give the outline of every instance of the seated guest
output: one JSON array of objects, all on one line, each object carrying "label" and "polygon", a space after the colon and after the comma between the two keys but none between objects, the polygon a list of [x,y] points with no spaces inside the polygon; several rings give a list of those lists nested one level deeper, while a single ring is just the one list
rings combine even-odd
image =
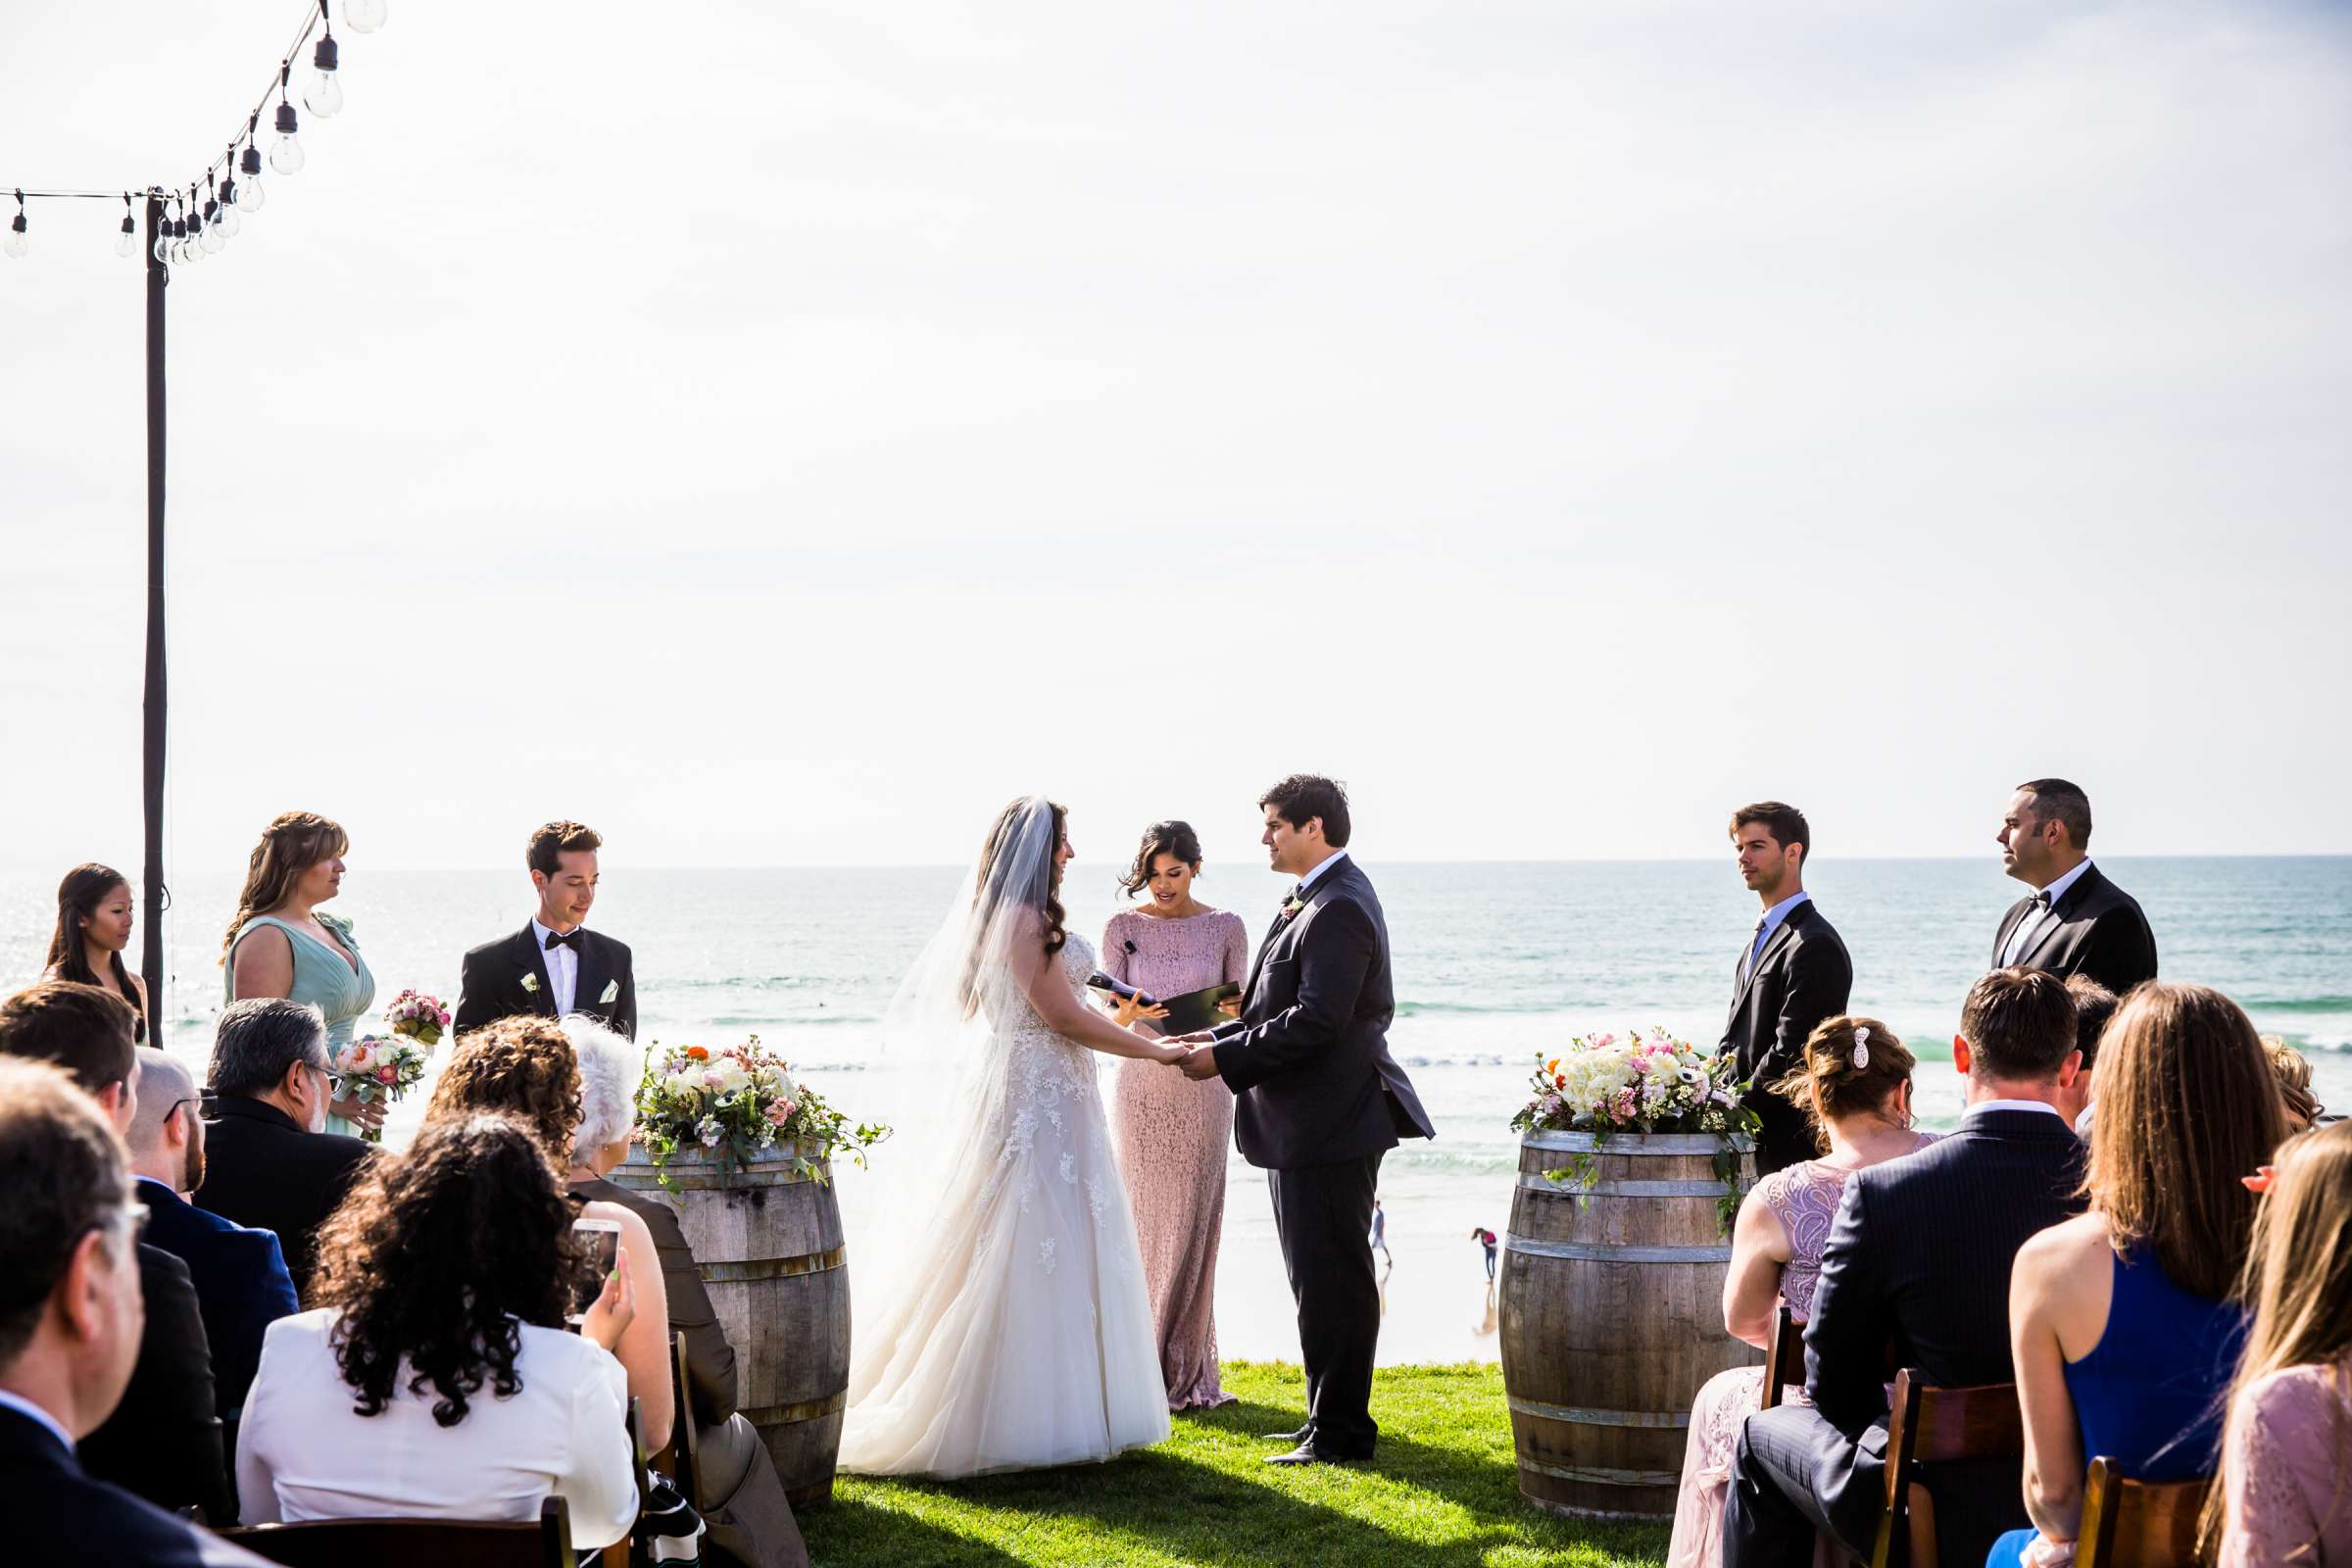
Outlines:
[{"label": "seated guest", "polygon": [[757,1429],[739,1412],[736,1362],[673,1206],[658,1195],[633,1191],[606,1179],[627,1154],[634,1116],[634,1098],[644,1072],[644,1051],[590,1017],[571,1015],[562,1025],[574,1049],[581,1082],[582,1118],[574,1137],[568,1183],[575,1199],[626,1207],[643,1220],[659,1250],[670,1328],[685,1339],[688,1368],[688,1403],[697,1428],[700,1497],[690,1498],[709,1528],[712,1544],[747,1568],[786,1568],[807,1562],[807,1552],[780,1480]]},{"label": "seated guest", "polygon": [[2082,1054],[2082,1065],[2072,1089],[2060,1102],[2060,1108],[2080,1136],[2089,1137],[2094,1091],[2093,1082],[2101,1036],[2121,1002],[2115,993],[2086,974],[2079,973],[2067,977],[2067,989],[2076,1005],[2078,1049]]},{"label": "seated guest", "polygon": [[[1775,1306],[1785,1304],[1798,1321],[1809,1315],[1824,1244],[1848,1173],[1925,1148],[1936,1136],[1912,1130],[1912,1054],[1877,1019],[1842,1016],[1824,1021],[1807,1040],[1799,1066],[1770,1090],[1800,1108],[1828,1152],[1762,1177],[1740,1206],[1723,1303],[1726,1332],[1754,1345],[1768,1348]],[[1721,1560],[1721,1512],[1740,1425],[1760,1407],[1764,1368],[1745,1365],[1719,1373],[1704,1386],[1693,1402],[1668,1568],[1710,1568]]]},{"label": "seated guest", "polygon": [[138,1196],[149,1211],[143,1239],[179,1258],[188,1267],[210,1344],[219,1413],[227,1418],[240,1408],[259,1357],[264,1331],[271,1321],[300,1310],[275,1234],[240,1226],[190,1204],[180,1195],[201,1188],[206,1174],[204,1131],[197,1091],[185,1066],[162,1051],[143,1047],[139,1052],[141,1092],[128,1139],[132,1174],[138,1179]]},{"label": "seated guest", "polygon": [[[512,1115],[531,1128],[560,1171],[571,1164],[574,1131],[582,1117],[580,1073],[570,1043],[557,1021],[525,1014],[498,1019],[460,1038],[428,1100],[425,1121],[488,1111]],[[633,1258],[635,1313],[627,1334],[613,1349],[628,1374],[629,1393],[640,1400],[641,1434],[649,1454],[668,1445],[674,1415],[669,1326],[661,1257],[645,1222],[634,1210],[614,1202],[593,1201],[580,1205],[583,1216],[614,1220],[621,1228],[621,1250]]]},{"label": "seated guest", "polygon": [[573,1207],[532,1131],[509,1116],[457,1115],[426,1123],[403,1157],[372,1162],[319,1235],[316,1308],[271,1324],[244,1413],[235,1472],[247,1522],[395,1516],[481,1520],[534,1520],[551,1493],[567,1503],[573,1546],[584,1554],[622,1539],[638,1513],[633,1455],[627,1439],[625,1374],[610,1353],[631,1317],[630,1260],[623,1254],[574,1335],[564,1327],[587,1257],[572,1233]]},{"label": "seated guest", "polygon": [[[1748,1418],[1739,1441],[1724,1517],[1724,1561],[1746,1568],[1809,1565],[1818,1529],[1867,1558],[1885,1492],[1887,1350],[1938,1388],[2013,1382],[2007,1320],[2009,1275],[2018,1249],[2036,1232],[2080,1212],[2083,1148],[2056,1106],[2078,1071],[2075,1007],[2059,975],[2012,966],[1980,978],[1966,1000],[1952,1059],[1967,1083],[1968,1107],[1959,1130],[1919,1152],[1857,1171],[1847,1179],[1824,1252],[1805,1339],[1809,1404],[1786,1404]],[[1981,1562],[1995,1536],[2023,1520],[2015,1460],[1938,1465],[1922,1477],[1932,1495],[1940,1562]]]},{"label": "seated guest", "polygon": [[2352,1563],[2352,1127],[2340,1122],[2298,1136],[2279,1151],[2255,1221],[2253,1244],[2240,1293],[2251,1304],[2251,1323],[2229,1401],[2221,1484],[2209,1496],[2204,1535],[2223,1568],[2268,1568],[2278,1563],[2339,1568]]},{"label": "seated guest", "polygon": [[2283,1135],[2282,1115],[2265,1054],[2249,1018],[2225,996],[2203,987],[2151,980],[2134,989],[2107,1029],[2090,1150],[2087,1213],[2041,1232],[2018,1251],[2008,1317],[2027,1443],[2023,1500],[2036,1528],[2002,1537],[1987,1568],[2071,1561],[2089,1458],[2105,1456],[2132,1478],[2169,1483],[2212,1474],[2217,1466],[2221,1397],[2238,1358],[2245,1314],[2230,1297],[2247,1255],[2256,1200],[2241,1178],[2271,1156]]},{"label": "seated guest", "polygon": [[[232,1520],[209,1343],[187,1264],[163,1248],[139,1244],[136,1254],[145,1317],[137,1362],[112,1416],[77,1444],[78,1462],[89,1474],[131,1491],[167,1510],[198,1506],[216,1523]],[[118,1135],[129,1130],[136,1112],[140,1064],[133,1042],[134,1014],[122,999],[95,987],[61,981],[39,984],[0,1004],[0,1054],[50,1061],[64,1069],[105,1109]]]},{"label": "seated guest", "polygon": [[2284,1105],[2287,1128],[2290,1133],[2301,1132],[2317,1124],[2325,1109],[2313,1090],[2313,1068],[2308,1058],[2281,1038],[2265,1036],[2262,1043]]},{"label": "seated guest", "polygon": [[135,1011],[134,1040],[142,1045],[149,1039],[148,1004],[143,979],[127,969],[122,957],[134,928],[134,906],[129,881],[115,869],[93,861],[69,870],[58,890],[58,910],[42,978],[95,985],[123,999]]},{"label": "seated guest", "polygon": [[339,1202],[374,1151],[359,1138],[323,1132],[331,1099],[324,1022],[317,1007],[283,999],[256,999],[229,1004],[220,1015],[210,1069],[206,1181],[193,1198],[197,1206],[236,1224],[274,1232],[297,1294],[307,1294],[313,1267],[313,1235]]},{"label": "seated guest", "polygon": [[139,1221],[121,1147],[105,1115],[59,1068],[35,1061],[0,1060],[0,1510],[7,1514],[8,1561],[30,1563],[137,1564],[143,1568],[258,1565],[264,1561],[83,1471],[75,1444],[102,1424],[123,1395],[141,1348],[141,1302],[134,1248]]}]

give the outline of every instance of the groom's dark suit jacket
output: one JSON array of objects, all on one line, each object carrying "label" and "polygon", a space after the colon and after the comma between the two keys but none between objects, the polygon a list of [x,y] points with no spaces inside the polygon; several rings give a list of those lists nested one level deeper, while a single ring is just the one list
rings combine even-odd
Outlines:
[{"label": "groom's dark suit jacket", "polygon": [[1434,1138],[1434,1128],[1406,1076],[1388,1051],[1385,1034],[1395,1006],[1384,914],[1370,882],[1349,857],[1317,880],[1307,892],[1300,912],[1276,922],[1261,944],[1247,989],[1242,1017],[1217,1027],[1214,1051],[1219,1073],[1236,1094],[1236,1145],[1249,1163],[1268,1169],[1295,1169],[1361,1158],[1394,1148],[1401,1136]]},{"label": "groom's dark suit jacket", "polygon": [[[2158,977],[2158,957],[2152,931],[2137,902],[2107,878],[2092,863],[2067,890],[2017,960],[2020,965],[2067,976],[2083,972],[2121,997],[2140,982]],[[2012,905],[2000,923],[1990,959],[1997,968],[2019,923],[2034,906],[2031,896]]]},{"label": "groom's dark suit jacket", "polygon": [[1760,1174],[1816,1156],[1815,1140],[1802,1110],[1768,1087],[1802,1062],[1804,1041],[1823,1020],[1846,1012],[1852,981],[1852,964],[1840,938],[1810,898],[1797,905],[1768,938],[1734,1000],[1721,1048],[1733,1054],[1741,1077],[1752,1083],[1744,1102],[1757,1112],[1762,1123],[1757,1157]]},{"label": "groom's dark suit jacket", "polygon": [[[504,1017],[530,1014],[553,1018],[557,1016],[556,993],[534,928],[528,920],[518,933],[481,945],[466,954],[463,962],[460,999],[453,1016],[453,1032],[461,1035]],[[573,1012],[594,1017],[633,1041],[637,1016],[631,952],[624,944],[581,927]],[[617,984],[617,994],[612,1003],[599,1002],[609,984]],[[535,988],[525,986],[525,976],[535,977]]]}]

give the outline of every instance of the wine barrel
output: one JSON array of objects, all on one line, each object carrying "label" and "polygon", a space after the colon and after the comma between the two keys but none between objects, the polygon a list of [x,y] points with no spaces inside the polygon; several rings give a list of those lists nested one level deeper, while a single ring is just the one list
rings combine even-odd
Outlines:
[{"label": "wine barrel", "polygon": [[830,1499],[847,1396],[851,1338],[850,1292],[842,1224],[829,1171],[813,1147],[803,1151],[828,1177],[823,1183],[800,1173],[785,1152],[725,1168],[706,1151],[681,1151],[667,1160],[672,1191],[662,1189],[653,1166],[639,1157],[614,1168],[611,1181],[671,1201],[736,1359],[740,1410],[760,1431],[793,1504],[798,1507]]},{"label": "wine barrel", "polygon": [[1760,1352],[1725,1333],[1720,1309],[1731,1248],[1717,1208],[1727,1190],[1712,1161],[1727,1146],[1739,1152],[1741,1192],[1753,1181],[1748,1140],[1708,1135],[1613,1135],[1538,1131],[1525,1134],[1498,1289],[1499,1348],[1523,1499],[1540,1509],[1575,1518],[1670,1521],[1674,1515],[1692,1396],[1718,1371],[1760,1360]]}]

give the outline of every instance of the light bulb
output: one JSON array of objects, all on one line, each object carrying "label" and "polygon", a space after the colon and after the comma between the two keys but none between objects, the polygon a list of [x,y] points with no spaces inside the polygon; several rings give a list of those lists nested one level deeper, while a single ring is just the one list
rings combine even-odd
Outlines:
[{"label": "light bulb", "polygon": [[168,227],[160,229],[151,251],[156,262],[168,265],[172,259],[172,243]]},{"label": "light bulb", "polygon": [[204,229],[200,243],[201,250],[207,254],[217,254],[226,243],[226,235],[216,225],[209,225]]},{"label": "light bulb", "polygon": [[299,172],[305,165],[307,155],[295,135],[289,132],[276,138],[269,158],[271,169],[280,174],[290,175]]},{"label": "light bulb", "polygon": [[224,237],[233,237],[239,232],[241,225],[236,207],[224,203],[220,210],[216,224]]},{"label": "light bulb", "polygon": [[13,222],[4,239],[0,239],[0,250],[4,250],[6,255],[12,258],[23,258],[28,253],[28,236],[24,224],[24,220],[21,215]]},{"label": "light bulb", "polygon": [[342,10],[344,23],[348,30],[362,34],[371,33],[379,29],[386,21],[386,0],[345,0]]},{"label": "light bulb", "polygon": [[115,246],[115,253],[118,258],[127,258],[132,254],[134,246],[133,230],[126,224],[119,234]]},{"label": "light bulb", "polygon": [[344,96],[335,73],[318,72],[305,93],[305,106],[314,117],[320,119],[330,118],[344,107]]},{"label": "light bulb", "polygon": [[247,215],[258,213],[265,206],[267,199],[266,191],[257,170],[247,172],[238,185],[236,205],[239,211]]}]

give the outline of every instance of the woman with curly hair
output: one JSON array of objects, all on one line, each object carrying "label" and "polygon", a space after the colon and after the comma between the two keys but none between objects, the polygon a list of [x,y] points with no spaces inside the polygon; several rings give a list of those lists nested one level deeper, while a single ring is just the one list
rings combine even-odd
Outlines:
[{"label": "woman with curly hair", "polygon": [[625,1430],[626,1377],[612,1353],[633,1316],[631,1262],[622,1256],[574,1335],[564,1328],[585,1258],[570,1230],[574,1215],[560,1176],[530,1129],[509,1116],[452,1116],[422,1129],[404,1157],[374,1162],[318,1235],[318,1307],[271,1324],[243,1414],[236,1469],[245,1523],[392,1516],[491,1520],[533,1520],[550,1494],[565,1500],[575,1549],[598,1549],[626,1536],[639,1511],[633,1460]]},{"label": "woman with curly hair", "polygon": [[[513,1116],[530,1128],[547,1157],[562,1171],[570,1165],[575,1132],[583,1116],[581,1075],[571,1043],[556,1020],[529,1015],[503,1018],[462,1037],[433,1088],[423,1124],[488,1112]],[[640,1399],[641,1434],[651,1453],[668,1445],[673,1423],[670,1333],[663,1276],[657,1245],[643,1218],[625,1206],[608,1201],[577,1202],[581,1216],[614,1221],[620,1227],[622,1254],[629,1258],[635,1293],[635,1316],[613,1350],[627,1373],[629,1393]]]}]

